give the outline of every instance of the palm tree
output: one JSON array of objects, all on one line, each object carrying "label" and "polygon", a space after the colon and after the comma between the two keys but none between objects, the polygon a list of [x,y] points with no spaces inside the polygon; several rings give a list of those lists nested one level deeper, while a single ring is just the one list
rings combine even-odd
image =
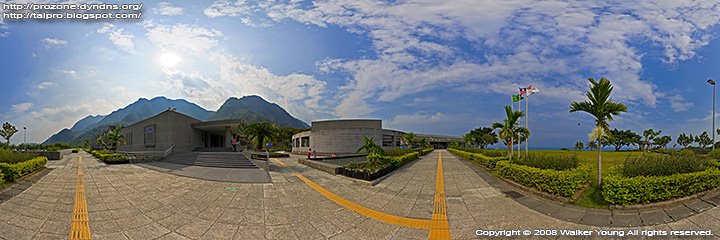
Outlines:
[{"label": "palm tree", "polygon": [[112,148],[113,149],[117,149],[117,148],[120,144],[124,144],[126,143],[124,135],[120,134],[120,130],[123,128],[119,126],[109,131],[108,131],[106,135],[107,143],[105,144],[109,144]]},{"label": "palm tree", "polygon": [[424,138],[422,139],[417,143],[423,148],[430,148],[431,146],[427,139],[426,138]]},{"label": "palm tree", "polygon": [[249,140],[257,140],[257,149],[262,149],[266,138],[270,139],[274,136],[276,131],[277,131],[277,127],[273,123],[265,122],[260,122],[254,123],[242,127],[242,132],[247,136]]},{"label": "palm tree", "polygon": [[105,133],[100,133],[102,134],[99,134],[96,140],[96,143],[104,148],[106,148],[107,144],[105,140]]},{"label": "palm tree", "polygon": [[603,131],[609,131],[609,124],[608,122],[613,120],[613,115],[618,115],[622,112],[627,112],[627,108],[624,104],[612,101],[610,97],[613,87],[609,80],[605,78],[601,78],[599,82],[595,81],[593,78],[589,78],[590,85],[590,90],[585,93],[589,101],[579,102],[572,102],[571,105],[570,112],[582,111],[591,114],[595,119],[595,124],[600,133],[597,137],[598,162],[598,174],[597,185],[600,186],[602,182],[601,171],[601,160],[602,144],[601,139]]},{"label": "palm tree", "polygon": [[462,138],[465,142],[466,148],[468,145],[472,145],[474,148],[474,143],[476,142],[475,137],[472,133],[470,133],[463,135]]},{"label": "palm tree", "polygon": [[371,137],[363,136],[362,145],[357,151],[357,153],[361,152],[363,150],[369,154],[381,154],[383,153],[383,149],[375,143],[375,141],[374,137]]},{"label": "palm tree", "polygon": [[513,137],[516,136],[519,131],[524,131],[518,125],[518,120],[525,114],[520,111],[513,111],[511,106],[505,106],[506,115],[506,119],[501,122],[496,122],[492,124],[492,127],[499,130],[498,134],[500,137],[508,147],[509,155],[509,159],[512,160],[512,155]]},{"label": "palm tree", "polygon": [[412,149],[413,145],[415,142],[416,134],[412,132],[408,132],[410,133],[407,133],[402,136],[402,140],[406,143],[408,144],[408,148]]}]

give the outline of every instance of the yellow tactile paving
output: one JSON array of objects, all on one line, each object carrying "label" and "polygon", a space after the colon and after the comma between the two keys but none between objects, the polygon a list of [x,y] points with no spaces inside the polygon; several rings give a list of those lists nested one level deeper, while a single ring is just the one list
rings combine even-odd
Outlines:
[{"label": "yellow tactile paving", "polygon": [[436,187],[434,197],[434,207],[428,239],[451,239],[447,214],[446,207],[446,200],[444,190],[444,180],[442,164],[442,153],[440,152],[438,156],[438,163],[436,179]]},{"label": "yellow tactile paving", "polygon": [[72,221],[69,238],[71,240],[80,240],[91,239],[91,236],[89,224],[89,218],[87,208],[86,196],[85,192],[84,183],[83,163],[82,156],[79,156],[78,162],[77,177],[76,185],[75,198]]},{"label": "yellow tactile paving", "polygon": [[294,175],[300,179],[316,191],[327,198],[340,205],[366,217],[374,219],[383,222],[391,224],[414,228],[425,229],[431,229],[431,220],[402,217],[384,213],[382,212],[367,208],[343,198],[329,191],[297,172],[280,161],[274,161],[277,163],[290,169]]}]

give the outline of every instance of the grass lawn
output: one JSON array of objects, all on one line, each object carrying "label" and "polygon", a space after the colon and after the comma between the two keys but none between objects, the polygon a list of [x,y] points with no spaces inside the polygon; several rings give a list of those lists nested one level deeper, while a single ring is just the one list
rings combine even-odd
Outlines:
[{"label": "grass lawn", "polygon": [[[599,188],[596,187],[597,179],[597,150],[589,151],[563,150],[530,150],[530,153],[548,155],[575,155],[580,159],[580,163],[591,166],[592,169],[590,173],[590,187],[583,192],[581,197],[573,203],[577,205],[590,208],[608,208],[608,205],[604,201]],[[602,151],[602,162],[603,176],[606,176],[606,171],[612,167],[622,164],[627,157],[632,156],[639,156],[643,154],[643,152],[633,152],[623,151],[619,152],[611,151]]]}]

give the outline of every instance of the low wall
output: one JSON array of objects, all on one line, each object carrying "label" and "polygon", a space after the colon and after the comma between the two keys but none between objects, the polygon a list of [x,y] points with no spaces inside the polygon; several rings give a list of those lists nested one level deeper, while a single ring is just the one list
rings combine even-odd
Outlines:
[{"label": "low wall", "polygon": [[66,155],[70,154],[73,151],[70,149],[64,149],[66,150],[52,151],[29,151],[27,152],[38,154],[38,156],[42,156],[48,158],[48,160],[60,160]]}]

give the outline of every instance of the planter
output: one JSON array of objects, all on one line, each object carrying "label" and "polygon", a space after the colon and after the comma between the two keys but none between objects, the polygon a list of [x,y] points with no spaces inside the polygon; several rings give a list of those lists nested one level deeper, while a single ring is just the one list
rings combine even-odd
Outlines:
[{"label": "planter", "polygon": [[379,170],[373,173],[369,173],[361,171],[353,170],[344,168],[340,168],[338,173],[348,177],[370,181],[374,180],[387,174],[391,172],[397,168],[391,164],[387,167]]}]

